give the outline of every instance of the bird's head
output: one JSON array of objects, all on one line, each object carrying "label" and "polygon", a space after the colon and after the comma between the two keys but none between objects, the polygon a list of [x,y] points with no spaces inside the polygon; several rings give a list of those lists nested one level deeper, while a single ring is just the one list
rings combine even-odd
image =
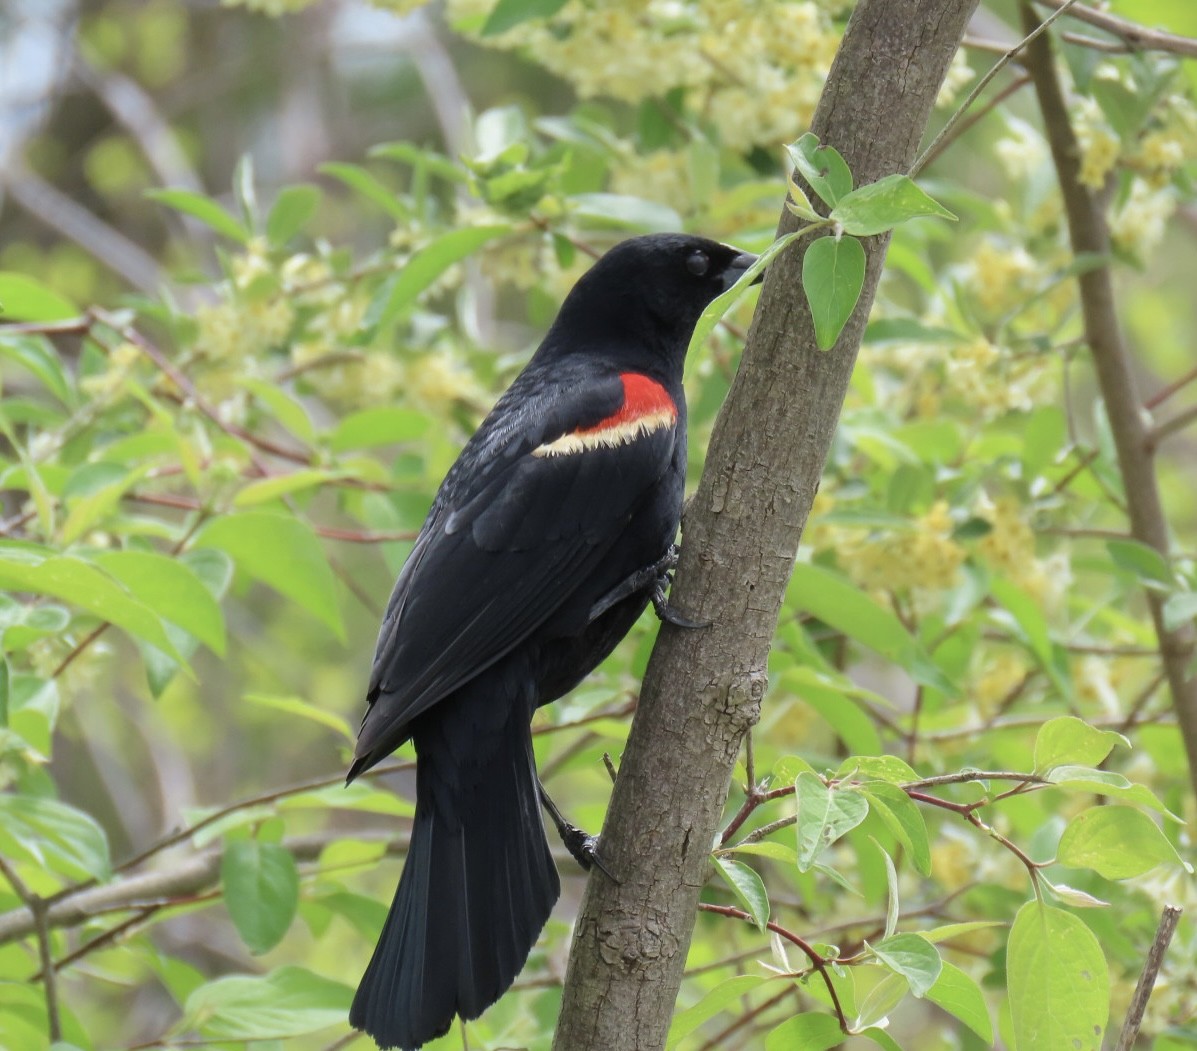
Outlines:
[{"label": "bird's head", "polygon": [[687,233],[650,234],[625,240],[609,250],[579,280],[566,299],[545,345],[556,352],[571,353],[580,339],[607,348],[626,345],[631,353],[660,355],[679,367],[700,314],[715,297],[729,289],[756,260],[756,256],[725,244]]}]

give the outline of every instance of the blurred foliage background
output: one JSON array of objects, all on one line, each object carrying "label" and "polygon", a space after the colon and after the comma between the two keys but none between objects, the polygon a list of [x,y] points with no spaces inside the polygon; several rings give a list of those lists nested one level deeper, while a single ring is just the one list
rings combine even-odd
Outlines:
[{"label": "blurred foliage background", "polygon": [[[686,228],[758,251],[769,243],[787,187],[783,147],[805,129],[852,3],[743,0],[392,3],[164,0],[8,0],[0,11],[0,463],[0,790],[0,1046],[45,1048],[57,1014],[66,1044],[92,1049],[209,1046],[368,1047],[342,1020],[395,885],[414,783],[407,751],[370,783],[341,790],[381,609],[442,474],[594,255],[630,232]],[[900,228],[779,630],[752,766],[757,777],[826,794],[826,776],[892,784],[966,772],[914,814],[880,788],[819,859],[794,838],[792,797],[752,810],[707,897],[775,920],[853,965],[835,976],[851,1017],[918,1051],[1014,1045],[1027,992],[1007,982],[1007,926],[1035,887],[1077,924],[1057,933],[1105,956],[1110,989],[1076,995],[1080,1019],[1120,1021],[1164,900],[1188,907],[1145,1021],[1142,1047],[1197,1048],[1197,889],[1179,859],[1194,857],[1189,831],[1197,806],[1141,589],[1161,589],[1175,624],[1197,616],[1197,428],[1192,281],[1197,259],[1197,62],[1166,49],[1131,54],[1118,34],[1064,18],[1057,27],[1087,184],[1102,191],[1113,233],[1119,301],[1141,390],[1162,430],[1157,464],[1176,554],[1169,564],[1127,538],[1122,482],[1079,326],[1074,276],[1053,169],[1024,72],[1012,62],[920,181],[960,218]],[[806,965],[754,926],[712,914],[699,919],[675,1039],[681,1049],[805,1047],[780,1027],[795,1014],[828,1011],[820,982],[768,977]],[[536,722],[541,774],[575,822],[597,830],[610,786],[601,756],[618,756],[656,626],[648,617],[600,671]],[[513,993],[436,1048],[549,1047],[580,876],[566,857],[563,901]],[[688,365],[693,477],[737,361],[752,303],[742,303]],[[1013,3],[984,2],[940,98],[942,121],[1019,32]],[[931,931],[954,995],[913,996],[926,973],[871,954],[896,904],[901,932]],[[1116,14],[1197,37],[1197,14],[1186,0],[1117,0]],[[1106,844],[1077,844],[1099,803],[1135,813]],[[958,808],[1014,788],[977,827]],[[977,780],[968,770],[1037,774],[1053,785]],[[40,970],[55,960],[57,1005],[49,1012]],[[49,899],[40,938],[25,905]],[[855,760],[891,753],[913,768]],[[745,801],[742,768],[728,816]]]}]

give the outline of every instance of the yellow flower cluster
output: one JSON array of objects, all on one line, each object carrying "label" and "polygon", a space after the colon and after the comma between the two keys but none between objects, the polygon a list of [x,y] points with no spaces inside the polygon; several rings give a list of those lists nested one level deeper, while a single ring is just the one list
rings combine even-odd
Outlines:
[{"label": "yellow flower cluster", "polygon": [[1040,268],[1023,245],[1002,245],[995,238],[987,237],[975,252],[965,271],[969,290],[985,315],[992,318],[1005,313],[1023,302],[1028,294],[1036,288],[1041,278]]},{"label": "yellow flower cluster", "polygon": [[293,309],[284,298],[247,302],[227,301],[214,305],[200,306],[195,313],[199,332],[196,348],[209,361],[236,362],[262,353],[281,344],[290,330],[294,317]]},{"label": "yellow flower cluster", "polygon": [[1110,217],[1110,235],[1114,244],[1139,260],[1146,260],[1160,243],[1166,230],[1168,221],[1175,211],[1177,203],[1175,194],[1170,187],[1154,190],[1144,181],[1137,179],[1133,183],[1129,197]]},{"label": "yellow flower cluster", "polygon": [[[497,37],[481,41],[489,45],[520,50],[572,84],[583,97],[605,96],[634,104],[680,87],[693,93],[693,104],[717,126],[724,145],[742,150],[757,144],[771,146],[793,137],[793,128],[808,122],[822,85],[822,78],[838,43],[829,8],[841,6],[800,0],[608,0],[575,0],[549,19],[528,21]],[[491,0],[448,0],[450,21],[464,22],[492,9]]]},{"label": "yellow flower cluster", "polygon": [[943,83],[937,96],[936,107],[945,108],[951,106],[955,101],[960,90],[972,81],[976,74],[974,69],[969,65],[966,51],[961,47],[954,55]]},{"label": "yellow flower cluster", "polygon": [[993,713],[1007,696],[1014,690],[1027,674],[1029,666],[1025,657],[1020,650],[1008,647],[979,649],[970,676],[970,695],[980,715],[985,716]]},{"label": "yellow flower cluster", "polygon": [[1079,179],[1084,185],[1100,190],[1122,154],[1121,140],[1107,122],[1098,104],[1093,99],[1083,98],[1078,103],[1074,112],[1074,126],[1081,153],[1081,161]]},{"label": "yellow flower cluster", "polygon": [[1043,561],[1037,558],[1034,532],[1026,521],[1021,505],[1014,497],[1004,496],[995,501],[983,498],[976,515],[990,521],[992,530],[978,541],[977,550],[993,570],[1020,587],[1042,606],[1050,608],[1058,602],[1070,583],[1069,562],[1065,552],[1058,552]]},{"label": "yellow flower cluster", "polygon": [[858,531],[834,530],[812,533],[812,542],[823,541],[834,548],[850,576],[860,586],[871,591],[904,591],[916,589],[945,589],[957,582],[959,568],[966,556],[966,551],[951,537],[954,526],[947,503],[939,500],[928,512],[911,523],[910,528],[893,530],[878,535],[862,536]]}]

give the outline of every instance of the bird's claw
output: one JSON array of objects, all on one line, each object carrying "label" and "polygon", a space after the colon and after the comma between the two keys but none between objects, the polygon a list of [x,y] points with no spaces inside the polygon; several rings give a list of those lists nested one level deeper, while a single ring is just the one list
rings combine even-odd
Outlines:
[{"label": "bird's claw", "polygon": [[599,837],[588,834],[583,830],[575,826],[567,824],[562,830],[562,840],[567,850],[584,870],[589,871],[595,866],[615,884],[621,883],[604,864],[598,852]]},{"label": "bird's claw", "polygon": [[683,629],[697,629],[710,627],[712,622],[708,620],[702,621],[695,620],[685,615],[669,604],[666,591],[672,586],[671,572],[677,565],[680,553],[679,545],[672,544],[662,559],[655,564],[656,576],[651,594],[651,601],[658,618],[662,621]]}]

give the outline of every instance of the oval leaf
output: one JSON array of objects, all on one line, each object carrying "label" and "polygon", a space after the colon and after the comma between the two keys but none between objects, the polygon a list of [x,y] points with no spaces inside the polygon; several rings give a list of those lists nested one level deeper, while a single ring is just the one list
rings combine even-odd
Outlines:
[{"label": "oval leaf", "polygon": [[868,800],[852,788],[829,789],[815,774],[800,773],[796,781],[798,864],[800,871],[808,872],[821,852],[846,833],[863,822],[868,815]]},{"label": "oval leaf", "polygon": [[854,309],[863,287],[866,260],[864,247],[852,236],[834,237],[820,237],[809,246],[803,259],[802,283],[813,318],[817,344],[820,350],[831,350]]},{"label": "oval leaf", "polygon": [[290,926],[298,906],[299,876],[295,861],[288,850],[277,843],[262,843],[255,840],[234,840],[226,846],[221,863],[221,878],[226,907],[246,946],[255,954],[264,953],[278,944]]},{"label": "oval leaf", "polygon": [[1173,846],[1150,817],[1134,807],[1112,805],[1089,809],[1074,818],[1062,835],[1057,854],[1058,862],[1068,866],[1090,868],[1106,878],[1116,880],[1137,876],[1164,862],[1183,863]]},{"label": "oval leaf", "polygon": [[752,918],[755,925],[763,932],[766,928],[770,913],[770,906],[767,893],[760,876],[749,866],[726,857],[715,856],[714,861],[718,870]]},{"label": "oval leaf", "polygon": [[840,224],[846,233],[862,236],[874,235],[891,229],[902,222],[921,216],[936,216],[951,220],[958,218],[925,193],[907,175],[895,174],[850,192],[839,200],[829,217]]}]

